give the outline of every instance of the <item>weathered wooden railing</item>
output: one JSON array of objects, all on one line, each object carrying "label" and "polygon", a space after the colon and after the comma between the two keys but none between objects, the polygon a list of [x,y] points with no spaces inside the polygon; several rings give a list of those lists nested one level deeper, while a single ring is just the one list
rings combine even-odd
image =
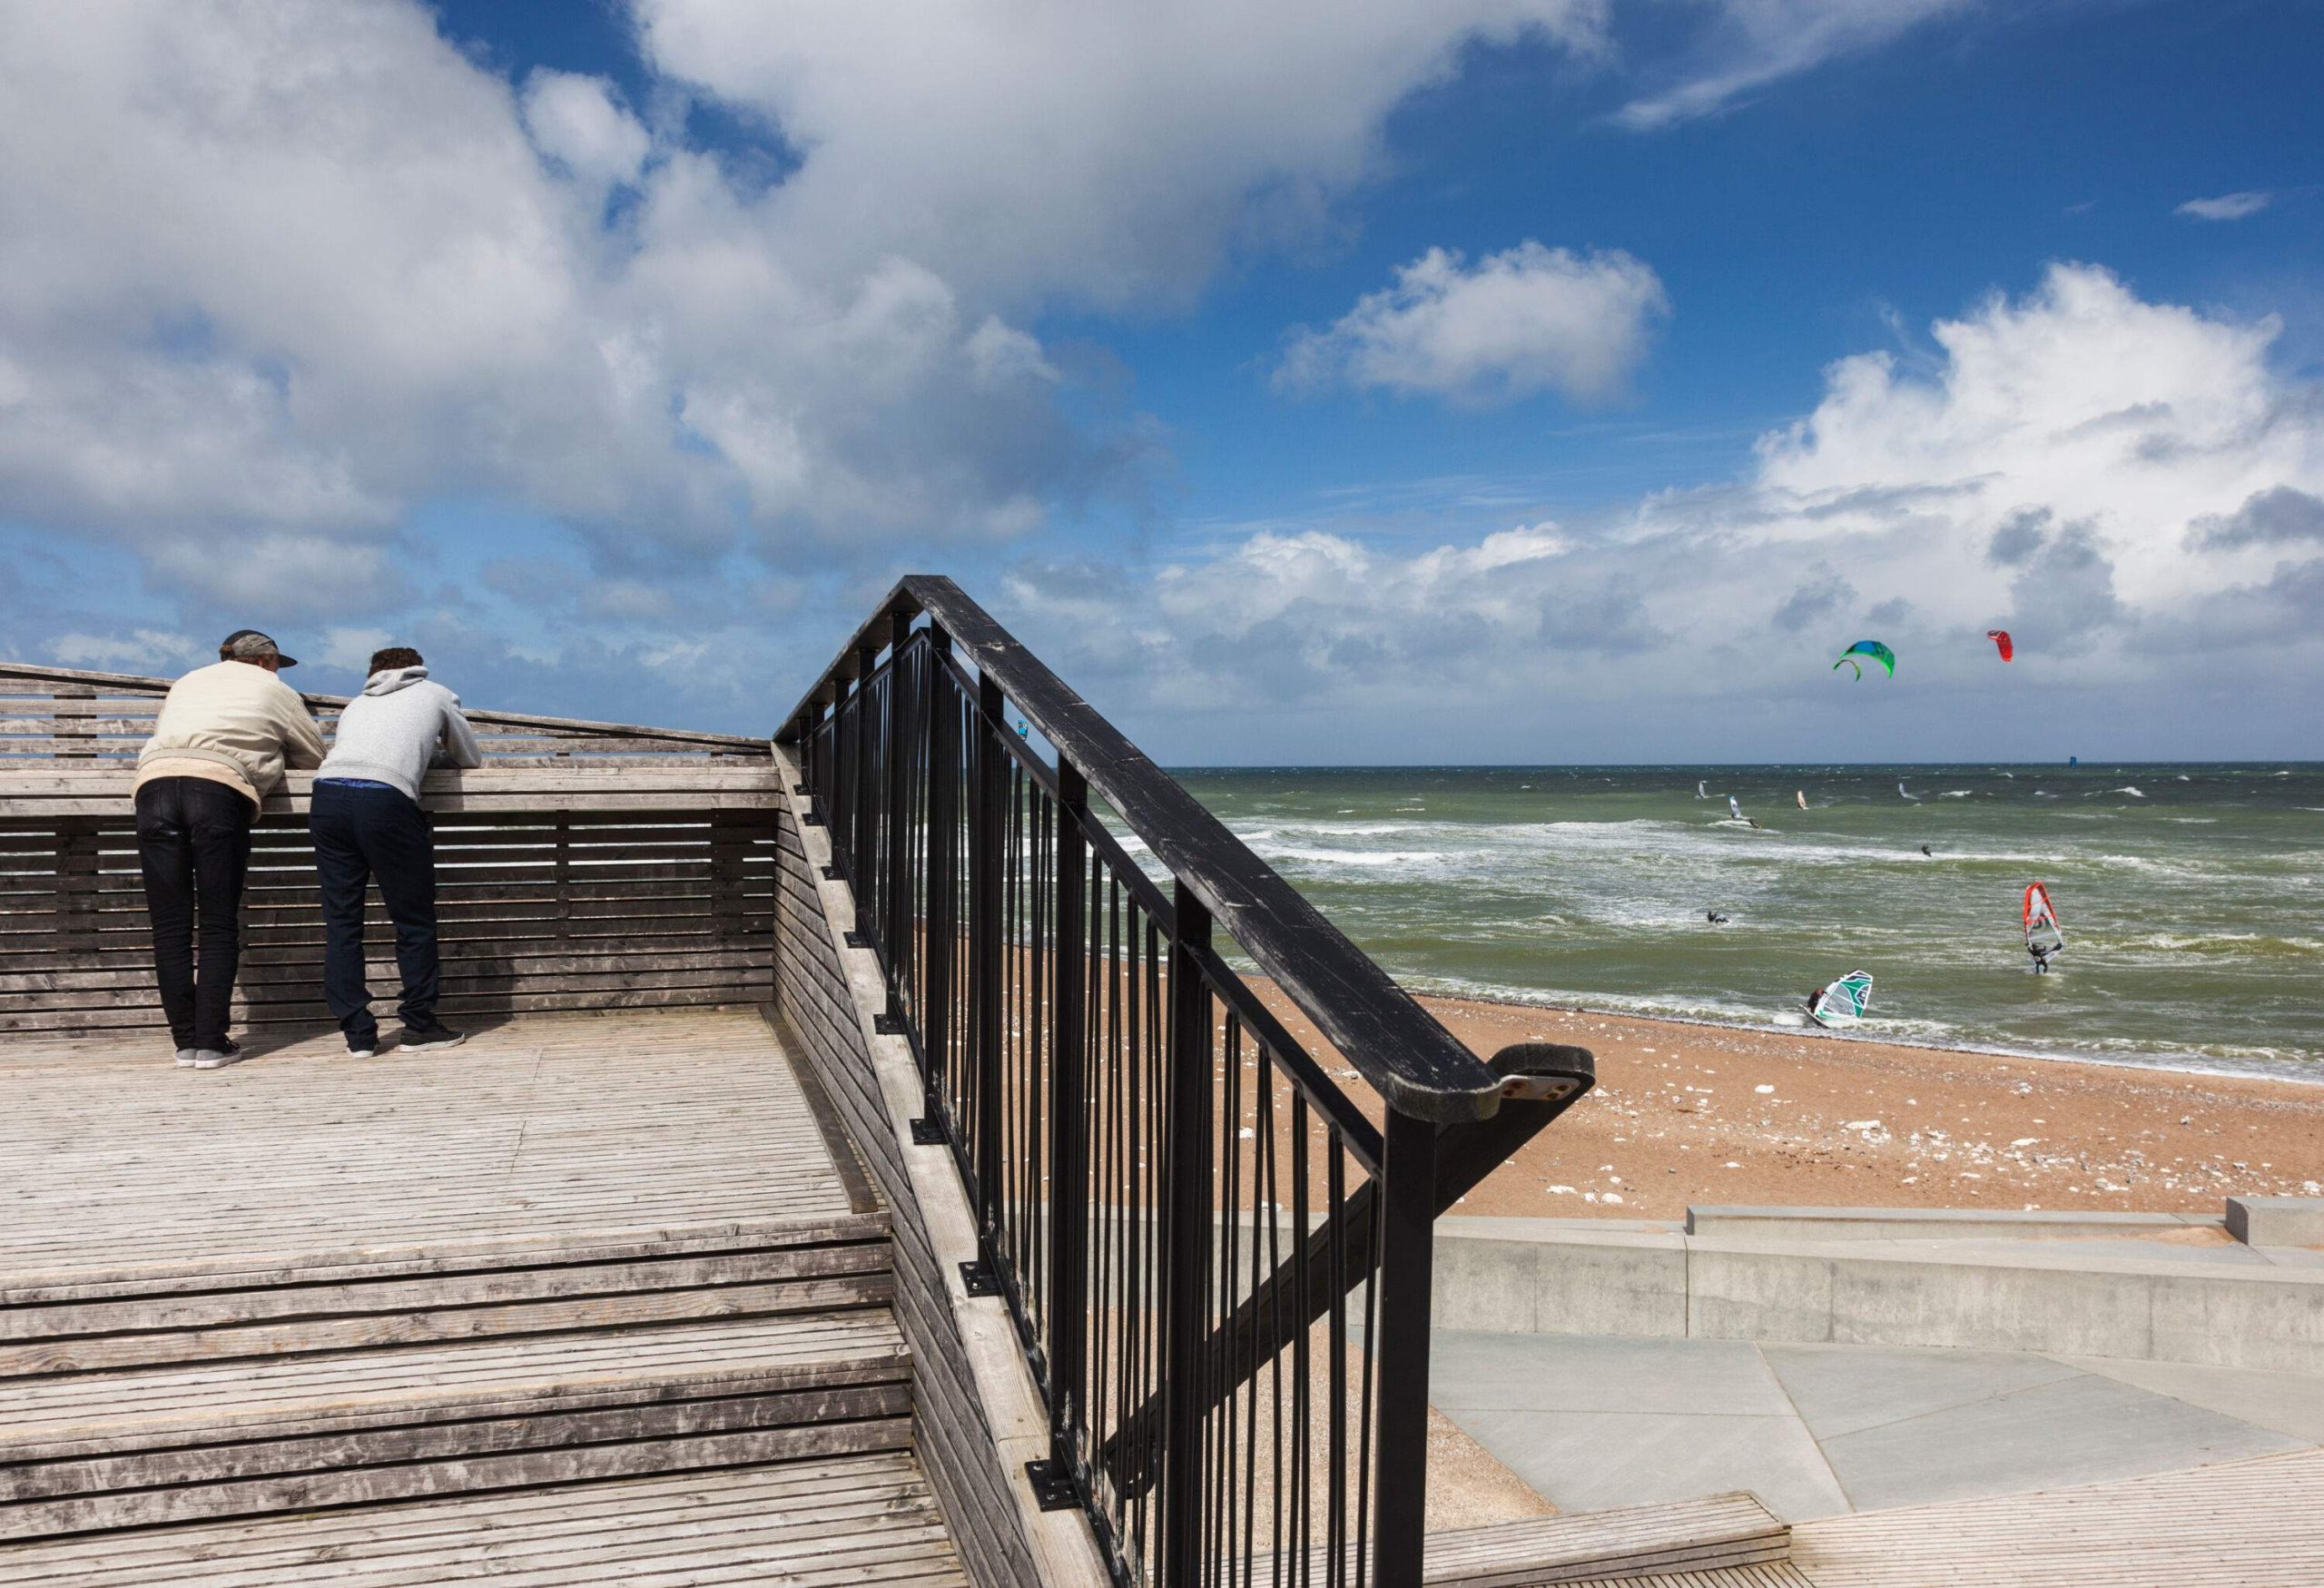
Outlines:
[{"label": "weathered wooden railing", "polygon": [[[448,1017],[488,1019],[521,1011],[763,1001],[772,990],[774,808],[782,800],[764,739],[473,709],[468,714],[485,755],[481,769],[430,773],[422,796],[437,831],[438,914]],[[171,683],[167,679],[0,662],[0,1032],[148,1030],[162,1026],[133,824],[133,768]],[[323,928],[305,816],[310,774],[297,773],[268,801],[256,830],[247,890],[236,1021],[251,1026],[328,1022],[320,991]],[[395,985],[389,933],[373,930],[374,988]],[[343,698],[306,695],[328,736]]]},{"label": "weathered wooden railing", "polygon": [[[946,578],[902,580],[777,734],[800,748],[813,820],[825,824],[855,911],[852,941],[880,953],[888,1004],[881,1026],[911,1040],[926,1093],[920,1134],[949,1144],[978,1214],[980,1249],[970,1286],[1005,1297],[1050,1415],[1051,1454],[1027,1475],[1053,1504],[1083,1507],[1119,1582],[1225,1588],[1253,1583],[1417,1585],[1423,1556],[1433,1219],[1590,1087],[1590,1056],[1578,1049],[1528,1044],[1481,1061],[1183,790]],[[1310,1054],[1286,1025],[1303,1016],[1337,1056]],[[1232,952],[1258,968],[1255,982],[1227,962]],[[1128,853],[1132,840],[1152,857],[1157,878]],[[1118,840],[1098,802],[1131,837]]]}]

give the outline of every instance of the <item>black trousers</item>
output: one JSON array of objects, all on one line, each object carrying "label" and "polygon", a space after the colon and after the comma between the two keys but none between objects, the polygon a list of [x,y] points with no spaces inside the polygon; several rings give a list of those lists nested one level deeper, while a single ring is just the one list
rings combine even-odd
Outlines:
[{"label": "black trousers", "polygon": [[230,784],[199,776],[153,778],[138,788],[135,798],[136,827],[160,996],[177,1049],[225,1047],[239,958],[239,917],[256,812],[250,799]]},{"label": "black trousers", "polygon": [[399,1013],[407,1029],[432,1029],[439,989],[432,828],[426,815],[413,800],[393,788],[354,787],[319,780],[312,791],[309,825],[320,883],[326,931],[324,989],[327,1004],[351,1044],[371,1046],[379,1034],[364,975],[364,919],[367,887],[375,878],[393,924],[402,987]]}]

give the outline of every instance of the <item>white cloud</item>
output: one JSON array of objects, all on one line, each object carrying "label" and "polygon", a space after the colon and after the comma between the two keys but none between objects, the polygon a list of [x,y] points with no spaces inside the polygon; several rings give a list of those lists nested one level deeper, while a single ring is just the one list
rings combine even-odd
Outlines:
[{"label": "white cloud", "polygon": [[934,6],[838,0],[786,7],[775,26],[758,0],[635,0],[645,46],[660,69],[765,119],[805,158],[774,203],[787,249],[832,267],[858,269],[887,253],[937,262],[963,295],[1001,306],[1055,292],[1102,306],[1150,307],[1198,288],[1234,238],[1310,222],[1325,199],[1375,169],[1383,118],[1415,88],[1450,78],[1469,44],[1545,39],[1586,51],[1598,45],[1605,0],[1279,0],[1262,5],[1212,0],[1161,5]]},{"label": "white cloud", "polygon": [[1437,247],[1397,271],[1393,286],[1367,295],[1327,330],[1295,332],[1275,373],[1278,386],[1308,390],[1332,384],[1437,396],[1475,404],[1512,400],[1554,388],[1577,399],[1601,399],[1619,391],[1641,358],[1650,326],[1669,312],[1668,300],[1654,271],[1628,253],[1613,250],[1581,255],[1530,241],[1465,268],[1461,255]]},{"label": "white cloud", "polygon": [[607,188],[636,180],[650,149],[651,140],[644,126],[615,101],[609,85],[598,78],[545,69],[534,72],[525,84],[522,99],[523,123],[540,151],[585,181]]},{"label": "white cloud", "polygon": [[[1039,528],[1053,501],[1120,485],[1152,447],[1140,421],[1063,395],[1066,375],[1023,321],[1055,300],[1146,306],[1187,298],[1237,240],[1294,232],[1377,166],[1382,120],[1414,88],[1446,78],[1471,44],[1545,37],[1590,48],[1601,0],[1410,0],[1364,6],[942,9],[635,0],[655,133],[604,80],[547,70],[512,84],[450,45],[417,0],[187,0],[176,5],[0,9],[0,515],[133,549],[158,587],[199,601],[316,609],[414,597],[428,573],[408,526],[427,503],[483,497],[578,529],[609,579],[696,573],[743,543],[769,564],[881,560],[907,540],[1000,541]],[[688,97],[717,100],[730,125],[770,127],[782,153],[759,168],[686,142]]]},{"label": "white cloud", "polygon": [[[1814,412],[1763,438],[1749,475],[1720,488],[1659,494],[1592,524],[1538,525],[1413,553],[1324,529],[1269,529],[1156,573],[1142,600],[1150,623],[1087,623],[1088,591],[1120,592],[1123,577],[1029,567],[1009,590],[1030,639],[1101,700],[1128,697],[1169,754],[1170,723],[1233,698],[1245,755],[1271,759],[1423,760],[1502,745],[1508,759],[2049,755],[2062,731],[2111,731],[2174,755],[2245,729],[2281,748],[2284,715],[2324,674],[2312,607],[2324,581],[2324,393],[2270,367],[2275,321],[2245,322],[2143,300],[2102,268],[2060,264],[2024,298],[1994,297],[1931,329],[1937,356],[1910,370],[1886,353],[1840,360]],[[1867,633],[1890,641],[1902,657],[1897,691],[1853,695],[1844,733],[1823,685],[1831,656]],[[2019,658],[2002,676],[1982,636],[1992,626],[2014,630]]]},{"label": "white cloud", "polygon": [[2270,204],[2273,195],[2270,192],[2240,191],[2212,197],[2199,197],[2186,201],[2176,207],[2174,214],[2211,222],[2230,222],[2241,220],[2259,213]]},{"label": "white cloud", "polygon": [[1615,116],[1620,123],[1639,130],[1656,129],[1716,113],[1777,81],[1807,72],[1828,61],[1876,49],[1936,18],[1973,9],[1978,0],[1717,0],[1709,9],[1702,34],[1666,85],[1628,103]]}]

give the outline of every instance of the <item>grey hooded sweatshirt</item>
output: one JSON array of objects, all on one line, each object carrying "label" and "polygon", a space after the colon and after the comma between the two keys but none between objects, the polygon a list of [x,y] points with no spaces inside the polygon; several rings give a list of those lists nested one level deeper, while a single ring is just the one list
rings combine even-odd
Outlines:
[{"label": "grey hooded sweatshirt", "polygon": [[368,678],[363,694],[349,702],[340,714],[333,745],[316,774],[317,779],[359,779],[389,784],[417,802],[422,779],[430,765],[472,767],[481,765],[480,749],[452,691],[428,679],[427,667],[417,666],[378,672]]}]

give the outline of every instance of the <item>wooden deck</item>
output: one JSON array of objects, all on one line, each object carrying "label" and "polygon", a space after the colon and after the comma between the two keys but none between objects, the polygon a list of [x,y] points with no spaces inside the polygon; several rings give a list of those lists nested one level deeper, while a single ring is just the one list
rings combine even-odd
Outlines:
[{"label": "wooden deck", "polygon": [[1793,1531],[1793,1564],[1817,1588],[2314,1588],[2324,1583],[2324,1451],[2307,1451],[2083,1487],[1873,1512],[1797,1524]]},{"label": "wooden deck", "polygon": [[848,1218],[871,1206],[850,1158],[836,1159],[797,1076],[755,1011],[710,1010],[526,1017],[475,1033],[464,1047],[426,1055],[350,1060],[335,1033],[283,1042],[254,1038],[252,1060],[215,1072],[174,1069],[164,1036],[6,1038],[0,1048],[0,1300],[16,1303],[117,1292],[148,1276],[240,1276],[248,1284],[292,1268],[306,1281],[428,1272],[471,1255],[513,1259],[534,1248],[611,1258],[639,1243],[733,1242],[754,1228]]},{"label": "wooden deck", "polygon": [[913,1455],[911,1359],[895,1319],[887,1219],[826,1108],[753,1009],[519,1018],[438,1054],[349,1060],[335,1040],[285,1041],[222,1071],[179,1070],[149,1039],[0,1040],[0,1583],[310,1583],[324,1560],[334,1582],[667,1582],[748,1579],[956,1583],[960,1566]]}]

